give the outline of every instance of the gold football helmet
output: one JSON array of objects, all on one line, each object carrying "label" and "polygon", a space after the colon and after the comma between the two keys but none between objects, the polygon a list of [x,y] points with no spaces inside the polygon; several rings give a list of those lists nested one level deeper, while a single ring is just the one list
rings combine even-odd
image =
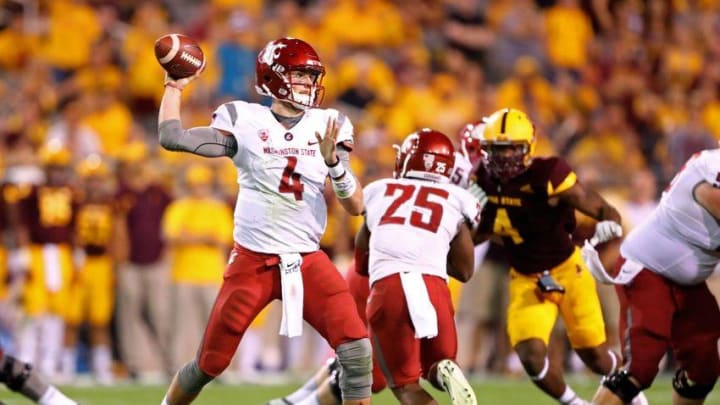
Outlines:
[{"label": "gold football helmet", "polygon": [[491,175],[501,179],[507,179],[517,176],[530,166],[534,153],[536,141],[534,125],[525,113],[519,110],[511,108],[507,108],[497,111],[483,120],[485,126],[481,136],[480,143],[485,154],[484,162]]}]

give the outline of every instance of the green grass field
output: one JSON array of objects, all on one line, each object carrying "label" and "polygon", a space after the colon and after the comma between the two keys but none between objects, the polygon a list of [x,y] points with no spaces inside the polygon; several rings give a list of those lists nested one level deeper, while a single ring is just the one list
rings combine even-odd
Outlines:
[{"label": "green grass field", "polygon": [[[64,391],[78,401],[82,405],[122,405],[126,404],[137,405],[152,404],[159,405],[165,390],[165,386],[147,386],[124,385],[110,388],[100,387],[65,387]],[[490,379],[474,384],[478,398],[479,404],[500,405],[520,404],[543,405],[553,405],[557,403],[543,395],[526,379]],[[269,386],[247,385],[225,385],[214,383],[207,387],[194,404],[205,405],[231,404],[236,405],[261,405],[271,398],[280,396],[293,390],[298,385],[279,385]],[[669,377],[665,376],[658,379],[655,384],[647,393],[651,405],[670,405],[671,386]],[[588,399],[597,387],[597,380],[589,378],[569,378],[574,390]],[[0,400],[7,405],[31,404],[28,400],[21,399],[7,390],[0,390]],[[372,398],[375,405],[388,405],[397,403],[387,390]],[[720,405],[720,390],[716,389],[707,399],[706,405]],[[449,405],[449,401],[445,394],[432,390],[433,395],[438,399],[440,404]]]}]

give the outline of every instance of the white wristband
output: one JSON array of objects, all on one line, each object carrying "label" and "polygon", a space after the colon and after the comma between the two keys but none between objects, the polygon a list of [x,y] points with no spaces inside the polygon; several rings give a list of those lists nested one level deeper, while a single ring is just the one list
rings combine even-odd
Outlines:
[{"label": "white wristband", "polygon": [[337,163],[333,166],[328,166],[329,176],[330,174],[331,179],[338,179],[344,175],[346,174],[346,172],[345,168],[341,163],[339,159],[338,159]]},{"label": "white wristband", "polygon": [[353,175],[349,173],[345,172],[345,176],[343,176],[337,180],[331,179],[332,186],[334,191],[336,195],[339,199],[345,199],[349,198],[353,195],[357,188],[357,184]]}]

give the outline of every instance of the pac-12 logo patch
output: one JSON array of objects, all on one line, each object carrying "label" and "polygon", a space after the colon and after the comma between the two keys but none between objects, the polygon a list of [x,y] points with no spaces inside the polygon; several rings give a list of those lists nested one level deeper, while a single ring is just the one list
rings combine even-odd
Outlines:
[{"label": "pac-12 logo patch", "polygon": [[259,130],[258,131],[258,135],[262,142],[266,142],[268,140],[269,136],[269,131],[266,129],[261,129]]},{"label": "pac-12 logo patch", "polygon": [[286,132],[284,136],[284,139],[287,141],[292,141],[294,137],[292,133],[290,132]]}]

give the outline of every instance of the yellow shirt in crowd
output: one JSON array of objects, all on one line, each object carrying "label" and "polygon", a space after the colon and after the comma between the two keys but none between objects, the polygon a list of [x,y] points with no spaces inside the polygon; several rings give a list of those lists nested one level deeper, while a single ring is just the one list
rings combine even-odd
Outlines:
[{"label": "yellow shirt in crowd", "polygon": [[232,243],[233,217],[231,210],[226,204],[211,198],[199,199],[189,197],[177,200],[170,204],[163,218],[163,231],[167,238],[175,238],[184,233],[195,236],[204,236],[213,237],[225,247],[206,245],[191,245],[171,246],[170,252],[171,262],[171,279],[177,283],[200,284],[220,284],[227,260],[228,248]]}]

